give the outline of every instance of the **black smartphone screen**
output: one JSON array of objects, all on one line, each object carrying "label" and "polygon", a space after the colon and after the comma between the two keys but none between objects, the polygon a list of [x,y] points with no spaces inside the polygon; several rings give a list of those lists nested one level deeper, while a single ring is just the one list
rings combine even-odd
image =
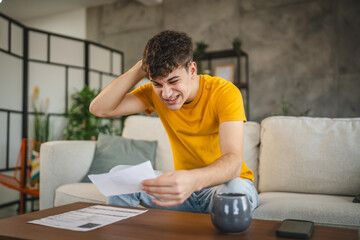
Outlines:
[{"label": "black smartphone screen", "polygon": [[310,221],[288,219],[282,221],[280,225],[276,231],[276,235],[280,237],[298,238],[303,239],[307,239],[311,237],[313,231],[314,225],[314,223]]}]

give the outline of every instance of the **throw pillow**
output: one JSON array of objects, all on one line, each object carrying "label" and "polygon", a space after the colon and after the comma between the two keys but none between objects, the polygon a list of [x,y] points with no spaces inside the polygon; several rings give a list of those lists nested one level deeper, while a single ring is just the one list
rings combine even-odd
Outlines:
[{"label": "throw pillow", "polygon": [[30,162],[30,177],[29,181],[30,187],[37,187],[38,182],[39,184],[40,168],[40,155],[38,151],[33,150],[31,155]]},{"label": "throw pillow", "polygon": [[112,167],[119,165],[135,165],[150,160],[150,161],[155,169],[155,160],[157,145],[157,141],[150,141],[129,139],[119,136],[114,136],[110,135],[100,134],[98,138],[95,154],[93,161],[88,172],[84,178],[83,178],[82,182],[91,182],[87,175],[94,174],[98,174],[105,173],[109,172]]}]

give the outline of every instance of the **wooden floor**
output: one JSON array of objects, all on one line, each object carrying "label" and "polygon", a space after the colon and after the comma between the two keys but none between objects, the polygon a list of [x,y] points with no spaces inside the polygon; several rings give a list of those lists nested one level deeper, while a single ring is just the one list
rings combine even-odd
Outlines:
[{"label": "wooden floor", "polygon": [[[2,208],[0,208],[0,219],[9,218],[7,217],[17,216],[18,214],[18,205],[16,204],[6,207]],[[26,212],[31,212],[31,203],[29,200],[27,207],[28,211]],[[34,207],[35,209],[39,209],[38,206],[38,200],[35,200],[34,203]]]},{"label": "wooden floor", "polygon": [[8,217],[15,216],[17,215],[17,211],[18,207],[17,205],[14,205],[10,206],[3,208],[0,209],[0,219],[6,218]]}]

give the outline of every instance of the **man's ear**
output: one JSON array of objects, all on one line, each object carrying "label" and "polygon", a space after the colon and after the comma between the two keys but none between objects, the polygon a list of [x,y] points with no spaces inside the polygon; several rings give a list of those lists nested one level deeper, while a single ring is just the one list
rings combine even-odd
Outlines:
[{"label": "man's ear", "polygon": [[197,76],[197,65],[195,61],[191,61],[193,62],[190,62],[190,67],[189,67],[191,75],[192,79],[193,78]]}]

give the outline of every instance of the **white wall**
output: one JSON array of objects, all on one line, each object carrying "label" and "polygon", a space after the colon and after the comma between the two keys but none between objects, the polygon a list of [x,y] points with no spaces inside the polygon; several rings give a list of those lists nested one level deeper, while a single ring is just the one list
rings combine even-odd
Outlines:
[{"label": "white wall", "polygon": [[82,8],[68,12],[67,12],[39,18],[27,20],[22,22],[26,26],[55,33],[57,33],[65,35],[82,39],[86,38],[86,8]]},{"label": "white wall", "polygon": [[[22,59],[0,51],[0,108],[15,111],[22,111],[22,92],[23,84],[22,79],[23,63]],[[17,156],[20,148],[21,138],[21,128],[22,114],[18,113],[11,113],[8,115],[5,111],[0,111],[0,169],[6,169],[7,134],[9,134],[9,167],[11,168],[16,166]],[[23,47],[22,46],[22,39],[23,29],[15,24],[11,24],[11,44],[10,53],[17,55],[22,56]],[[0,48],[7,51],[9,47],[9,30],[8,32],[9,25],[7,20],[0,18]],[[0,185],[0,204],[2,204],[17,200],[19,196],[18,192]],[[5,174],[13,175],[13,171],[10,171]]]},{"label": "white wall", "polygon": [[[48,96],[50,99],[49,111],[63,113],[65,108],[64,103],[65,90],[64,75],[65,71],[64,68],[46,64],[29,62],[29,105],[34,85],[39,86],[40,90],[39,100],[43,102]],[[0,108],[22,111],[22,59],[0,52]],[[22,22],[25,26],[37,29],[65,35],[81,39],[85,39],[86,35],[86,8],[64,13],[30,20]],[[10,115],[10,150],[9,155],[10,163],[10,167],[15,167],[21,141],[21,120],[22,114],[16,114],[14,113]],[[46,56],[47,44],[46,35],[38,33],[30,32],[30,59],[46,60]],[[0,112],[0,168],[5,168],[6,157],[7,115],[5,112]],[[69,68],[69,82],[70,93],[82,89],[84,76],[82,70]],[[11,52],[18,55],[22,56],[22,28],[13,24],[12,31]],[[19,192],[0,185],[0,204],[6,203],[12,201],[17,200],[19,196]],[[52,130],[50,134],[52,139],[56,139],[61,138],[65,120],[62,118],[53,118],[51,121]],[[0,18],[0,48],[7,50],[8,46],[8,21]],[[58,39],[53,39],[53,46],[59,46],[55,49],[51,49],[51,60],[63,63],[62,59],[53,59],[58,56],[63,57],[69,51],[64,51],[62,43],[67,40],[55,41]],[[71,52],[77,56],[68,57],[68,63],[75,60],[79,57],[84,58],[83,51],[79,55],[77,51]],[[29,137],[33,137],[33,117],[29,115]],[[6,173],[13,176],[12,170]],[[29,106],[29,112],[34,110]]]},{"label": "white wall", "polygon": [[[39,90],[39,95],[37,103],[38,110],[44,111],[46,99],[49,99],[48,113],[64,113],[66,109],[66,97],[68,97],[68,110],[73,103],[70,98],[72,94],[81,90],[84,85],[84,73],[85,59],[84,54],[85,42],[80,40],[64,38],[60,36],[50,36],[49,41],[46,33],[29,30],[29,59],[34,61],[29,62],[28,106],[29,112],[34,112],[31,99],[35,85]],[[0,108],[21,111],[22,107],[22,99],[23,77],[22,73],[23,63],[22,57],[23,53],[23,29],[15,24],[11,24],[11,44],[8,43],[9,36],[9,25],[7,20],[0,17],[0,49],[7,51],[10,45],[11,53],[20,57],[13,56],[1,51],[0,56]],[[21,22],[27,27],[68,36],[83,40],[86,39],[86,9],[80,9],[69,12],[25,21]],[[122,72],[121,67],[123,60],[120,54],[90,43],[89,51],[90,63],[90,88],[94,89],[103,88]],[[21,137],[22,114],[12,113],[9,118],[10,124],[10,147],[9,158],[11,167],[16,166],[17,155],[20,149]],[[0,169],[4,169],[6,161],[7,113],[0,110]],[[67,119],[60,116],[51,116],[49,127],[49,140],[57,140],[62,139]],[[0,185],[0,204],[16,200],[20,194],[15,191]],[[34,116],[29,114],[28,131],[29,138],[33,140],[34,132]],[[55,64],[47,64],[48,56],[50,62]],[[66,86],[68,90],[68,95],[66,95]],[[47,54],[48,47],[51,52]],[[66,84],[66,77],[69,82]]]},{"label": "white wall", "polygon": [[[52,113],[61,113],[65,112],[65,68],[61,66],[55,66],[42,63],[29,63],[29,97],[31,97],[33,90],[35,86],[39,87],[40,93],[39,100],[39,104],[43,104],[48,97],[50,101],[48,111]],[[80,39],[86,39],[86,8],[82,8],[71,11],[23,21],[22,22],[25,26],[36,29],[68,36]],[[50,54],[50,61],[53,62],[72,65],[82,67],[84,66],[84,43],[57,37],[51,37]],[[30,31],[29,39],[30,43],[29,51],[29,59],[46,60],[47,42],[45,34],[38,33]],[[84,74],[82,70],[69,68],[69,94],[81,90],[84,84]],[[63,134],[63,128],[66,123],[66,119],[59,117],[52,117],[50,124],[50,140],[54,140],[61,139]],[[29,136],[33,137],[33,117],[29,116]],[[29,111],[33,111],[32,107],[29,100]],[[74,80],[74,71],[81,73],[76,75]],[[69,99],[69,106],[72,101]]]}]

